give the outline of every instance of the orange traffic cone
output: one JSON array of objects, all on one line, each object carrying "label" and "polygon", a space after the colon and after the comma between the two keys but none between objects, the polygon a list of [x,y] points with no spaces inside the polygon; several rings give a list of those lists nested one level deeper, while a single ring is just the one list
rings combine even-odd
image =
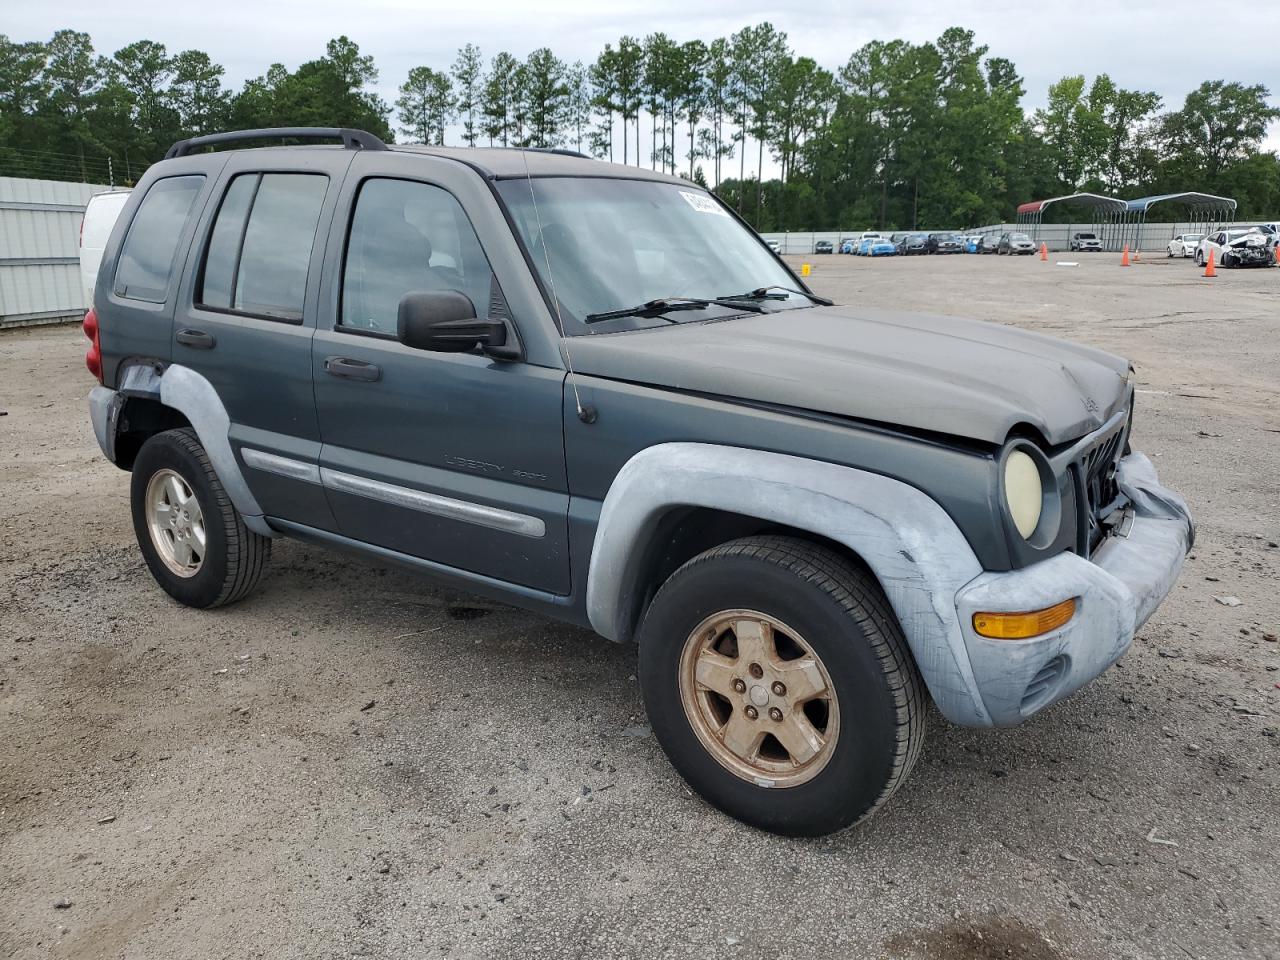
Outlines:
[{"label": "orange traffic cone", "polygon": [[1048,257],[1047,244],[1042,241],[1040,249],[1040,261],[1047,261]]},{"label": "orange traffic cone", "polygon": [[1125,244],[1123,250],[1121,264],[1124,267],[1130,266],[1130,257],[1128,244]]},{"label": "orange traffic cone", "polygon": [[1280,266],[1280,243],[1278,243],[1275,249],[1275,258],[1277,266]]},{"label": "orange traffic cone", "polygon": [[1214,250],[1210,250],[1207,259],[1203,276],[1207,278],[1216,277],[1215,260]]}]

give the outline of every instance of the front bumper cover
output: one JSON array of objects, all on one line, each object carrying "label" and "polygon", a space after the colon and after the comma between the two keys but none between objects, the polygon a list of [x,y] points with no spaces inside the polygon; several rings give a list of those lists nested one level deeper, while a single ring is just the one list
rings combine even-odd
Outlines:
[{"label": "front bumper cover", "polygon": [[[1194,525],[1183,498],[1161,486],[1149,458],[1134,452],[1120,462],[1116,480],[1132,505],[1118,531],[1101,544],[1090,559],[1068,552],[1014,572],[982,574],[962,588],[956,596],[957,612],[977,687],[994,725],[1012,726],[1079,689],[1117,661],[1127,651],[1136,633],[1170,592],[1194,539]],[[1057,630],[1026,640],[993,640],[978,635],[973,628],[973,614],[983,611],[1014,612],[1046,608],[1071,597],[1077,598],[1077,610],[1071,621]]]}]

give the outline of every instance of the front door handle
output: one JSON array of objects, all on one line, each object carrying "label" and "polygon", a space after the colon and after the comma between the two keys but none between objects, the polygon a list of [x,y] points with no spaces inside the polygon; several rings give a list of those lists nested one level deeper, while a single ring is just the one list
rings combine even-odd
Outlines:
[{"label": "front door handle", "polygon": [[324,368],[327,373],[335,377],[373,382],[380,380],[382,372],[380,366],[360,360],[331,356],[325,359]]},{"label": "front door handle", "polygon": [[178,332],[175,336],[176,342],[187,347],[206,350],[215,348],[216,339],[211,335],[202,331],[191,329],[185,329]]}]

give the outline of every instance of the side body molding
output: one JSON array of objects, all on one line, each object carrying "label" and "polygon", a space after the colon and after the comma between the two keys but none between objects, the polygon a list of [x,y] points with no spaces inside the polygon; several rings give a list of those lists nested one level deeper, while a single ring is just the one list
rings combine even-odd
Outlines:
[{"label": "side body molding", "polygon": [[618,643],[632,639],[642,593],[639,577],[644,548],[667,510],[687,506],[726,510],[813,532],[843,544],[860,555],[877,576],[901,624],[923,678],[942,713],[955,723],[986,726],[992,723],[977,687],[954,603],[959,588],[983,573],[977,558],[954,522],[931,497],[900,481],[853,468],[769,452],[701,443],[668,443],[646,448],[626,463],[613,482],[603,504],[590,561],[586,601],[589,620],[597,632]]},{"label": "side body molding", "polygon": [[168,366],[159,380],[160,401],[184,414],[195,430],[223,487],[250,530],[265,536],[275,536],[274,532],[264,519],[263,512],[246,483],[229,441],[229,417],[216,391],[206,378],[188,367],[176,364]]}]

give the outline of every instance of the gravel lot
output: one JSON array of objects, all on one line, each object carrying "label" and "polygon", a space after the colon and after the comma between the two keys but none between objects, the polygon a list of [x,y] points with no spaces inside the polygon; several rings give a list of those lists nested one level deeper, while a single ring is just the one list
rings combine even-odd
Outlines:
[{"label": "gravel lot", "polygon": [[823,841],[784,840],[735,824],[688,793],[648,732],[634,675],[636,653],[573,628],[438,588],[406,574],[281,540],[261,589],[244,604],[206,614],[176,607],[149,579],[132,538],[125,475],[102,460],[88,428],[82,337],[74,327],[0,333],[0,891],[0,955],[19,958],[640,957],[893,957],[905,960],[1280,957],[1280,596],[1280,410],[1280,270],[1222,272],[1209,282],[1189,263],[1150,259],[1123,271],[1113,255],[1086,256],[1078,267],[978,256],[874,261],[838,256],[814,258],[814,288],[839,300],[979,316],[1098,345],[1132,358],[1140,376],[1135,444],[1152,455],[1165,481],[1186,495],[1199,521],[1199,541],[1176,589],[1119,666],[1073,698],[1015,730],[982,732],[949,727],[935,714],[915,776],[872,823]]}]

